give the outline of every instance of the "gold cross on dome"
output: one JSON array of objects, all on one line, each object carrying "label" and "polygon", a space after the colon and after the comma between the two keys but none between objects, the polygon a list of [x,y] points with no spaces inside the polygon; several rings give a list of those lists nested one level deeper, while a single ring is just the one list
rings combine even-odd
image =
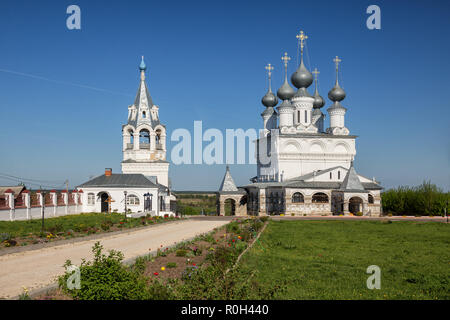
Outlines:
[{"label": "gold cross on dome", "polygon": [[265,68],[268,72],[269,79],[271,76],[272,70],[275,68],[269,63]]},{"label": "gold cross on dome", "polygon": [[303,51],[304,43],[305,40],[308,39],[308,35],[307,37],[302,30],[301,30],[299,34],[295,36],[297,37],[296,38],[300,41],[300,46],[302,51]]},{"label": "gold cross on dome", "polygon": [[315,79],[316,81],[318,77],[318,73],[319,75],[320,73],[317,69],[316,67],[312,73],[315,75]]},{"label": "gold cross on dome", "polygon": [[342,60],[337,56],[332,60],[335,62],[336,66],[336,70],[338,70],[339,64]]},{"label": "gold cross on dome", "polygon": [[288,55],[286,51],[284,54],[285,55],[281,57],[281,58],[284,63],[285,67],[287,67],[288,63],[291,59]]}]

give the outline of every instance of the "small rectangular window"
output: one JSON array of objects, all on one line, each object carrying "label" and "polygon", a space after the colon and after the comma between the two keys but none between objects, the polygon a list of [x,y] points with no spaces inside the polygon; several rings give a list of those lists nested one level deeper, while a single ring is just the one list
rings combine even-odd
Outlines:
[{"label": "small rectangular window", "polygon": [[338,171],[338,179],[340,179],[340,171]]},{"label": "small rectangular window", "polygon": [[308,121],[307,116],[307,110],[305,110],[305,123],[309,122]]},{"label": "small rectangular window", "polygon": [[95,195],[93,193],[89,193],[88,196],[88,205],[95,205]]},{"label": "small rectangular window", "polygon": [[330,181],[332,178],[332,172],[330,172]]}]

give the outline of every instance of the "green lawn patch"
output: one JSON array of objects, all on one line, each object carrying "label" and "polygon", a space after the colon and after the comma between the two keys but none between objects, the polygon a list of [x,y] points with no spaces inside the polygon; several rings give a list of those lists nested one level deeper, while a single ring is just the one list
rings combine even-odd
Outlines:
[{"label": "green lawn patch", "polygon": [[[255,277],[262,286],[273,287],[283,283],[285,290],[279,292],[274,298],[279,299],[450,299],[450,255],[449,251],[450,237],[450,226],[443,223],[434,223],[370,221],[271,221],[259,241],[261,245],[256,245],[241,259],[240,270],[246,274],[250,270],[257,270]],[[366,272],[369,265],[378,265],[381,269],[381,290],[369,290],[365,284],[369,276]]]},{"label": "green lawn patch", "polygon": [[0,221],[0,249],[6,247],[32,244],[58,240],[89,235],[91,234],[108,232],[154,224],[174,220],[177,218],[150,217],[130,218],[125,218],[123,214],[115,213],[108,214],[102,213],[81,213],[83,214],[60,216],[61,217],[45,218],[44,228],[44,232],[41,234],[41,220],[37,219],[22,221]]}]

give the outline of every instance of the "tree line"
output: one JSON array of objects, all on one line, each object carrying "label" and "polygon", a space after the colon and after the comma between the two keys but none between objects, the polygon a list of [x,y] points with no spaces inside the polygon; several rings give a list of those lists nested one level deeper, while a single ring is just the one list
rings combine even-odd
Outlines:
[{"label": "tree line", "polygon": [[413,187],[405,186],[401,186],[397,188],[390,189],[382,193],[382,205],[384,214],[405,215],[444,215],[446,207],[448,212],[449,208],[450,192],[445,192],[440,188],[428,181],[424,181],[421,185]]}]

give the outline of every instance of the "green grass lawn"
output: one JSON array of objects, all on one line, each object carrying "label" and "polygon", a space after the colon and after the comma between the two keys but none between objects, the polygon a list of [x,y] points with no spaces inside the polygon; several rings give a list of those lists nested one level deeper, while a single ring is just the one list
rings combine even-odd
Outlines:
[{"label": "green grass lawn", "polygon": [[127,228],[132,228],[174,220],[175,218],[150,217],[132,218],[125,218],[124,214],[114,213],[109,214],[99,213],[84,213],[80,214],[48,218],[45,219],[44,228],[44,233],[41,235],[41,220],[37,219],[20,221],[0,221],[0,242],[8,238],[18,241],[18,245],[26,245],[32,243],[36,243],[38,238],[42,236],[45,237],[51,233],[50,240],[58,240],[88,235],[88,234],[119,230]]},{"label": "green grass lawn", "polygon": [[[262,286],[274,286],[284,282],[285,290],[276,294],[276,299],[450,299],[450,226],[443,223],[397,222],[388,223],[379,221],[271,221],[260,238],[261,245],[257,244],[243,257],[240,268],[244,271],[257,270],[255,277]],[[370,274],[365,273],[369,265],[378,265],[381,269],[381,289],[367,290],[366,282]]]},{"label": "green grass lawn", "polygon": [[[46,232],[63,232],[69,230],[83,231],[82,229],[97,227],[99,228],[104,221],[109,220],[114,223],[117,223],[124,220],[124,215],[112,213],[113,214],[106,215],[102,213],[85,213],[83,214],[71,215],[49,218],[45,218],[44,225]],[[32,219],[34,220],[10,221],[0,221],[0,233],[8,233],[13,237],[25,236],[30,233],[39,234],[41,230],[41,226],[42,222],[41,219]]]}]

